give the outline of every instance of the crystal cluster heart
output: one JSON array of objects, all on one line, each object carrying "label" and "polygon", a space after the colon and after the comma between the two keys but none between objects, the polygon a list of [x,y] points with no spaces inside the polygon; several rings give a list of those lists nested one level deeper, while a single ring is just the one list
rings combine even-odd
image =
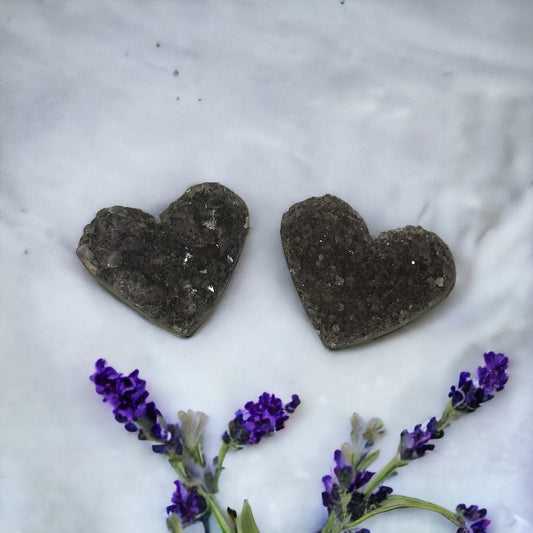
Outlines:
[{"label": "crystal cluster heart", "polygon": [[299,297],[324,345],[331,349],[340,349],[359,344],[384,335],[409,323],[440,302],[449,294],[455,284],[455,263],[450,249],[437,235],[420,227],[409,226],[384,232],[376,238],[372,238],[364,221],[352,207],[335,196],[328,195],[318,198],[314,197],[293,205],[283,216],[281,226],[282,243],[288,266]]},{"label": "crystal cluster heart", "polygon": [[117,206],[100,210],[92,222],[86,226],[77,249],[77,255],[92,275],[111,293],[152,322],[183,337],[189,337],[202,325],[222,295],[240,255],[249,227],[248,209],[242,199],[225,186],[217,183],[204,183],[192,187],[160,214],[159,223],[153,216],[135,208]]}]

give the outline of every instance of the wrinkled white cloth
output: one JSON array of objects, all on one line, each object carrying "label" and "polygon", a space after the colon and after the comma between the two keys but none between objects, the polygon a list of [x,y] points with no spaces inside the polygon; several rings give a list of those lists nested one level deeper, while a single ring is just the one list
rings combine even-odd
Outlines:
[{"label": "wrinkled white cloth", "polygon": [[[0,136],[3,150],[0,162],[0,530],[25,533],[124,533],[165,531],[165,510],[174,489],[174,476],[166,461],[121,428],[88,379],[99,356],[124,373],[139,368],[151,397],[169,420],[181,409],[204,410],[208,415],[206,453],[213,457],[226,425],[237,409],[266,390],[287,400],[297,392],[303,401],[281,434],[227,457],[220,485],[220,502],[237,510],[247,497],[262,533],[317,532],[327,517],[321,502],[321,477],[331,471],[334,450],[349,439],[349,418],[354,410],[366,418],[381,416],[388,430],[377,467],[395,452],[400,432],[441,413],[461,370],[475,371],[485,350],[505,352],[511,359],[509,386],[475,413],[456,422],[429,453],[402,470],[390,483],[397,493],[429,499],[452,509],[461,502],[486,507],[495,533],[532,531],[532,461],[532,272],[533,70],[532,3],[509,0],[467,3],[294,1],[285,3],[228,1],[77,2],[6,0],[0,3]],[[363,346],[333,354],[323,347],[299,301],[286,266],[279,236],[280,217],[294,202],[329,193],[341,197],[363,216],[372,234],[412,223],[436,233],[451,247],[457,263],[457,285],[444,303],[402,330]],[[192,339],[183,340],[151,324],[106,293],[88,274],[74,253],[84,227],[102,207],[125,204],[157,215],[192,184],[217,180],[241,195],[250,209],[251,229],[237,268],[217,309]],[[421,511],[399,511],[365,523],[374,533],[454,532],[444,518]]]}]

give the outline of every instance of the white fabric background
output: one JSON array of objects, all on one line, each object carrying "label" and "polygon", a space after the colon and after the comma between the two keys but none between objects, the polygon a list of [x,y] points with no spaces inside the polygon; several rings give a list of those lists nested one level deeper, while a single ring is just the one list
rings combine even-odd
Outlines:
[{"label": "white fabric background", "polygon": [[[165,508],[170,502],[174,477],[166,461],[119,427],[87,379],[98,356],[125,373],[139,367],[154,401],[169,419],[181,408],[208,412],[207,452],[215,455],[219,437],[236,409],[265,390],[287,399],[296,391],[303,402],[284,431],[267,441],[228,457],[221,484],[220,502],[238,509],[248,497],[262,533],[316,532],[324,522],[321,477],[330,471],[333,451],[349,438],[351,412],[382,417],[388,430],[378,467],[394,453],[400,431],[441,412],[461,370],[475,371],[485,350],[503,351],[512,358],[508,388],[476,413],[455,423],[434,451],[405,469],[390,483],[396,492],[433,500],[452,509],[460,502],[488,507],[493,533],[533,531],[532,491],[532,274],[533,4],[523,1],[456,2],[439,3],[302,1],[272,2],[227,0],[209,1],[70,2],[0,1],[1,74],[0,255],[0,530],[12,533],[84,532],[125,533],[165,531]],[[338,195],[361,213],[372,233],[417,223],[441,236],[454,251],[458,283],[447,300],[420,320],[376,342],[334,354],[322,346],[296,295],[284,259],[279,236],[280,217],[294,202],[328,193]],[[219,180],[248,202],[252,226],[239,264],[218,308],[194,338],[183,340],[152,325],[104,292],[79,262],[74,252],[84,227],[101,207],[124,204],[157,214],[194,183]],[[399,511],[368,522],[373,533],[451,532],[455,529],[441,517],[420,511]]]}]

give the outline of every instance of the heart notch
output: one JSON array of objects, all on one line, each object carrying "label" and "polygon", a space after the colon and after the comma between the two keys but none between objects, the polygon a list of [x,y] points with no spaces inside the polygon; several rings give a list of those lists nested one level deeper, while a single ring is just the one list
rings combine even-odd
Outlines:
[{"label": "heart notch", "polygon": [[298,294],[323,344],[332,350],[345,348],[363,343],[387,334],[411,322],[446,298],[454,286],[456,273],[453,255],[447,245],[435,234],[420,227],[409,226],[384,232],[376,238],[372,238],[364,221],[352,207],[335,196],[328,195],[318,198],[314,197],[293,205],[283,216],[281,226],[281,239],[288,267]]}]

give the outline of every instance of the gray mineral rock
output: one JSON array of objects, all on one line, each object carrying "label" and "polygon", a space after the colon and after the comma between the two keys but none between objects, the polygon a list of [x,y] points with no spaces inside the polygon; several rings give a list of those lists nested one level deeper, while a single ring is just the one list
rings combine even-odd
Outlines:
[{"label": "gray mineral rock", "polygon": [[152,322],[183,337],[189,337],[200,327],[221,297],[239,258],[249,227],[248,210],[244,201],[229,189],[217,183],[204,183],[190,188],[161,214],[159,224],[153,216],[138,209],[118,206],[102,209],[85,229],[77,249],[77,255],[92,275],[111,293]]},{"label": "gray mineral rock", "polygon": [[409,226],[384,232],[374,239],[370,235],[363,219],[345,202],[334,196],[328,195],[319,198],[310,198],[294,205],[283,216],[281,226],[281,238],[289,270],[301,301],[324,345],[331,349],[340,349],[366,342],[391,332],[412,321],[444,299],[451,291],[455,282],[455,263],[450,249],[437,235],[420,227]]}]

